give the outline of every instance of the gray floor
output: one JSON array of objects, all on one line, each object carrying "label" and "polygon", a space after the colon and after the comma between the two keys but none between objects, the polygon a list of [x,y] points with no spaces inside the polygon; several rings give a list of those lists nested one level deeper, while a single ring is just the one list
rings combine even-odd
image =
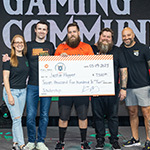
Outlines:
[{"label": "gray floor", "polygon": [[[68,127],[67,132],[65,138],[65,150],[80,150],[80,135],[78,127]],[[0,150],[11,150],[12,142],[12,138],[11,129],[0,129]],[[49,150],[54,150],[55,146],[55,144],[58,140],[58,127],[48,127],[47,133],[47,137],[45,140],[46,145],[48,146]],[[120,127],[119,130],[119,141],[121,145],[128,140],[131,136],[130,128],[128,127]],[[140,127],[139,130],[139,134],[142,145],[141,147],[125,148],[122,147],[122,150],[142,150],[143,145],[144,147],[145,137],[145,132],[144,127]],[[88,129],[87,138],[91,146],[92,150],[94,150],[95,144],[96,144],[95,137],[95,132],[93,128],[89,127]],[[106,129],[106,137],[104,150],[111,150],[111,146],[109,143],[108,136],[109,138],[109,133]],[[24,132],[25,140],[27,143],[27,136],[26,127],[24,127]]]}]

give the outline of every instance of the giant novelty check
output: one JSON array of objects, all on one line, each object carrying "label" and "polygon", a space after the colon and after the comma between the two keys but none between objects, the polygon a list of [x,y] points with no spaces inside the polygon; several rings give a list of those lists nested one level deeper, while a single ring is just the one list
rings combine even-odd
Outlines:
[{"label": "giant novelty check", "polygon": [[114,77],[113,56],[111,55],[86,55],[82,56],[69,56],[65,57],[57,56],[39,56],[39,97],[54,96],[80,96],[101,95],[113,95],[115,94],[114,89]]}]

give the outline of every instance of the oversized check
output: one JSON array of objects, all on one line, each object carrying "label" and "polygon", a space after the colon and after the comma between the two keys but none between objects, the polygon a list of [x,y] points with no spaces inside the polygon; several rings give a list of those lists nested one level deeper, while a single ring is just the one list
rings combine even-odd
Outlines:
[{"label": "oversized check", "polygon": [[113,56],[111,55],[84,55],[80,56],[69,56],[65,57],[57,56],[39,56],[39,95],[40,97],[47,96],[84,96],[89,95],[87,96],[94,95],[113,95],[115,94],[114,89],[114,77]]}]

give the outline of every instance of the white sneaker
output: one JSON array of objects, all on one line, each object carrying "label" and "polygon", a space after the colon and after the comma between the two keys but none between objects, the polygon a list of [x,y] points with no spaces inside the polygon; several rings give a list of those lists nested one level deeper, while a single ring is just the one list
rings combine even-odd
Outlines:
[{"label": "white sneaker", "polygon": [[35,148],[35,143],[29,142],[25,145],[25,147],[26,149],[31,150]]},{"label": "white sneaker", "polygon": [[38,142],[36,148],[36,149],[41,150],[49,150],[47,146],[42,142]]},{"label": "white sneaker", "polygon": [[16,143],[14,143],[12,149],[13,150],[20,150],[18,144]]}]

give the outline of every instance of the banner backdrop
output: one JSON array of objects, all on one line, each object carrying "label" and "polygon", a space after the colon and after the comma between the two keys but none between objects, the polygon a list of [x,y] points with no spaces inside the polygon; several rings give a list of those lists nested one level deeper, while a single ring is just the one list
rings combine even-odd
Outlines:
[{"label": "banner backdrop", "polygon": [[[141,42],[145,44],[149,45],[150,37],[150,25],[149,27],[150,19],[150,10],[149,12],[150,4],[150,0],[1,0],[0,3],[0,51],[0,55],[10,52],[10,42],[12,38],[15,34],[20,34],[24,36],[26,41],[30,41],[35,38],[34,31],[33,32],[34,26],[39,20],[46,20],[49,25],[49,32],[46,40],[52,41],[56,48],[59,43],[65,40],[67,31],[67,25],[75,21],[77,22],[80,28],[81,36],[81,40],[90,44],[94,44],[98,39],[100,30],[105,27],[109,27],[113,29],[115,33],[114,39],[114,43],[119,46],[122,42],[121,37],[121,33],[122,29],[126,26],[130,26],[136,34],[136,39]],[[1,71],[0,79],[1,84],[2,82],[2,63],[0,63],[0,73]],[[0,88],[0,97],[2,100],[2,85]]]}]

